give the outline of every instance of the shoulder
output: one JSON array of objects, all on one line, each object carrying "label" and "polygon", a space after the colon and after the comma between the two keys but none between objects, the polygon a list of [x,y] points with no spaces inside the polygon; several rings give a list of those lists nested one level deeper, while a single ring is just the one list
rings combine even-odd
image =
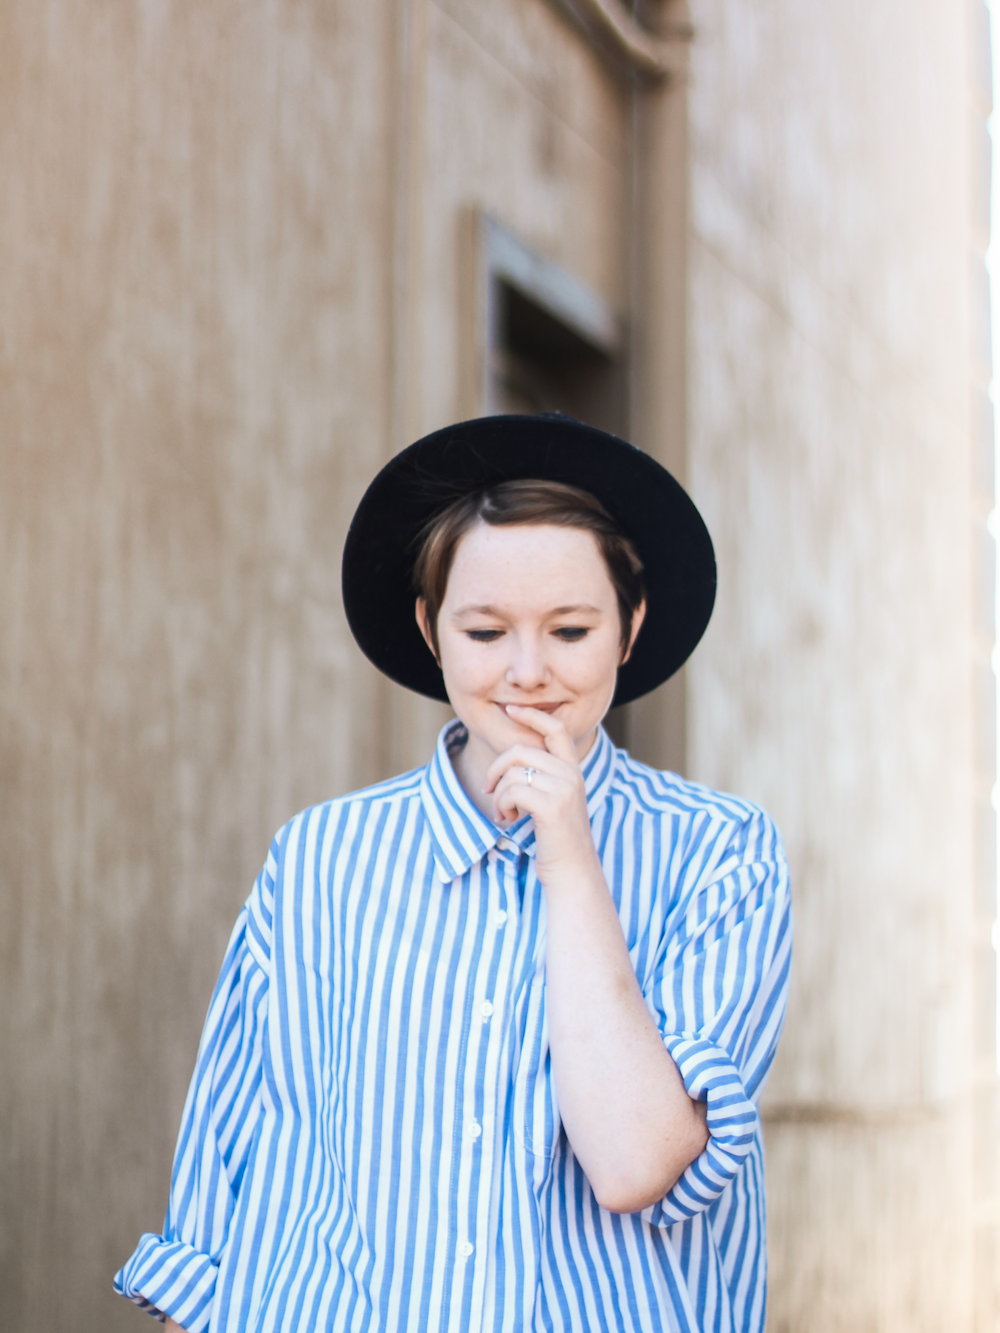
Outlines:
[{"label": "shoulder", "polygon": [[784,862],[784,853],[779,832],[769,814],[756,804],[741,797],[688,780],[673,772],[657,770],[634,759],[624,750],[618,750],[610,794],[653,822],[669,821],[673,830],[672,840],[707,850],[706,842],[714,847],[716,855],[736,856],[745,861]]},{"label": "shoulder", "polygon": [[248,902],[251,918],[260,917],[262,936],[270,931],[281,902],[284,911],[344,874],[350,881],[379,859],[381,851],[407,833],[420,838],[423,826],[420,797],[422,769],[305,808],[282,825],[273,838],[266,861]]},{"label": "shoulder", "polygon": [[611,791],[620,793],[633,805],[651,814],[666,814],[686,818],[705,816],[735,825],[758,819],[770,821],[769,816],[760,807],[745,799],[686,779],[671,771],[655,769],[634,759],[626,751],[618,749],[616,753],[616,762]]},{"label": "shoulder", "polygon": [[306,808],[295,815],[278,830],[272,843],[271,858],[278,859],[286,857],[289,849],[328,831],[359,827],[404,813],[410,806],[419,805],[422,780],[425,770],[421,768],[357,791],[333,798]]}]

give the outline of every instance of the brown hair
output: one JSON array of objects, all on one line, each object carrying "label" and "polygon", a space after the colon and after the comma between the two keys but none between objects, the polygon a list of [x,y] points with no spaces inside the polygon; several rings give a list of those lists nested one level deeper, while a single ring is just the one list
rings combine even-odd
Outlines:
[{"label": "brown hair", "polygon": [[495,526],[541,525],[571,527],[591,532],[596,539],[617,596],[621,625],[622,656],[628,649],[634,615],[645,596],[641,561],[634,547],[596,498],[587,491],[555,481],[525,479],[504,482],[459,498],[435,515],[416,537],[417,554],[413,574],[414,589],[426,602],[428,622],[435,650],[438,654],[437,622],[458,544],[466,533],[480,521]]}]

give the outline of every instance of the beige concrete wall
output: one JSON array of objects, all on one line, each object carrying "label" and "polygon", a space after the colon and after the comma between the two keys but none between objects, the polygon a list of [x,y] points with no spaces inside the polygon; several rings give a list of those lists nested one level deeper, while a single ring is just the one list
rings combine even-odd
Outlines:
[{"label": "beige concrete wall", "polygon": [[299,807],[425,760],[443,710],[411,702],[369,670],[347,634],[339,597],[339,552],[353,506],[380,462],[410,438],[471,409],[461,361],[472,332],[461,237],[474,208],[486,208],[619,306],[624,302],[625,92],[583,39],[542,0],[347,4],[347,0],[203,0],[197,3],[16,0],[0,10],[0,678],[0,1328],[25,1333],[139,1327],[144,1317],[110,1294],[110,1278],[143,1230],[160,1229],[176,1128],[205,1008],[231,923],[278,825]]},{"label": "beige concrete wall", "polygon": [[[787,1031],[765,1102],[771,1227],[772,1333],[972,1330],[974,1282],[981,1293],[975,1328],[995,1328],[995,1261],[989,1257],[994,1186],[973,1156],[975,1104],[990,1096],[994,959],[985,927],[975,921],[975,807],[992,780],[990,717],[975,710],[974,516],[973,347],[975,256],[971,242],[974,138],[969,45],[983,40],[982,6],[945,0],[854,2],[838,5],[696,0],[691,92],[692,214],[690,281],[689,478],[718,544],[721,594],[713,623],[689,673],[689,750],[694,776],[756,798],[775,814],[789,845],[797,916],[796,959]],[[996,1131],[987,1107],[980,1147],[991,1150]]]},{"label": "beige concrete wall", "polygon": [[387,448],[389,26],[386,6],[106,3],[83,6],[33,2],[5,4],[0,15],[0,612],[0,1067],[0,1327],[26,1333],[133,1326],[139,1316],[110,1294],[110,1277],[142,1229],[159,1229],[176,1124],[208,996],[229,928],[277,825],[303,804],[376,775],[367,739],[376,682],[349,642],[339,602],[338,550],[354,501]]}]

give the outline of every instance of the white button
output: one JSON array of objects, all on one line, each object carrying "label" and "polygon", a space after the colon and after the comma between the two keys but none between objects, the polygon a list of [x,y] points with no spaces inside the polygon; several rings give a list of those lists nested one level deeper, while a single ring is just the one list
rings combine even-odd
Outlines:
[{"label": "white button", "polygon": [[484,1000],[480,1007],[480,1013],[484,1019],[488,1019],[493,1014],[494,1008],[493,1004],[488,1000]]},{"label": "white button", "polygon": [[482,1133],[482,1129],[480,1125],[477,1121],[473,1120],[467,1128],[467,1135],[474,1140],[479,1138]]},{"label": "white button", "polygon": [[464,1241],[458,1246],[460,1255],[464,1257],[468,1257],[472,1255],[474,1251],[474,1247],[472,1243],[468,1241]]},{"label": "white button", "polygon": [[516,843],[507,838],[500,838],[498,846],[505,851],[510,851],[519,850]]},{"label": "white button", "polygon": [[495,920],[496,926],[499,928],[507,921],[507,914],[506,910],[501,909],[496,912]]}]

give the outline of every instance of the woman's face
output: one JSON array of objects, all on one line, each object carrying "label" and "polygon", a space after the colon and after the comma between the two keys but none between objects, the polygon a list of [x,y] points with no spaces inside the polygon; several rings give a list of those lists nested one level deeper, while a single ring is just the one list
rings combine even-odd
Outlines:
[{"label": "woman's face", "polygon": [[[552,526],[495,527],[480,522],[464,536],[457,548],[437,626],[442,671],[451,705],[469,732],[470,744],[487,761],[518,742],[542,746],[540,734],[514,722],[504,710],[511,703],[542,709],[563,721],[582,759],[591,746],[597,727],[612,702],[621,655],[621,628],[616,594],[595,537],[585,530]],[[418,622],[429,640],[422,600],[417,607]],[[633,641],[645,611],[641,607],[633,622]]]}]

